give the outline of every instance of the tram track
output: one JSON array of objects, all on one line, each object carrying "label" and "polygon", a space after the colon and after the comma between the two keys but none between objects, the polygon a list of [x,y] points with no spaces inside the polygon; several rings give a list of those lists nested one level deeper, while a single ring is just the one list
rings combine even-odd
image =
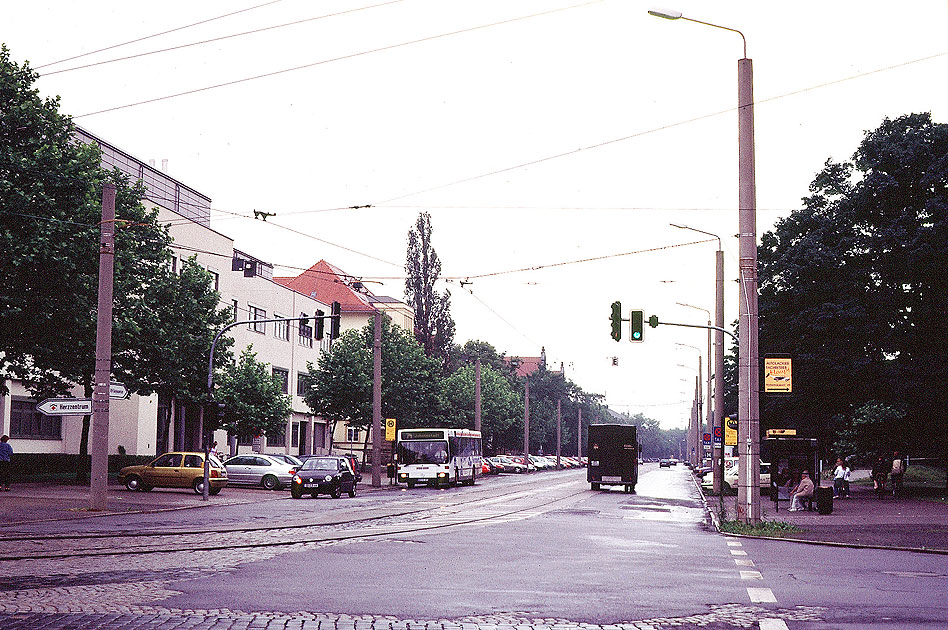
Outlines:
[{"label": "tram track", "polygon": [[160,530],[9,536],[0,538],[0,563],[29,560],[77,559],[107,556],[138,556],[189,552],[296,546],[300,545],[354,541],[415,533],[523,517],[586,492],[585,485],[571,480],[538,488],[529,487],[500,492],[487,487],[472,497],[469,492],[459,492],[448,500],[440,498],[395,508],[372,507],[354,514],[322,514],[315,518],[276,525],[245,524],[240,526]]}]

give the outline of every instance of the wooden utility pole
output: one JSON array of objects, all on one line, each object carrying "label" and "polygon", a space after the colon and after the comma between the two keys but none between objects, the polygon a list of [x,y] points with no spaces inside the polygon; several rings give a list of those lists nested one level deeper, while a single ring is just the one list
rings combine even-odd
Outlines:
[{"label": "wooden utility pole", "polygon": [[477,358],[475,364],[475,412],[474,431],[481,431],[481,414],[482,410],[481,403],[481,362],[480,358]]},{"label": "wooden utility pole", "polygon": [[382,395],[381,381],[382,351],[381,335],[382,329],[382,311],[376,310],[374,317],[374,331],[373,354],[374,363],[373,378],[373,402],[372,435],[373,446],[372,459],[372,487],[381,487],[381,469],[382,427],[381,418],[382,412],[381,407]]}]

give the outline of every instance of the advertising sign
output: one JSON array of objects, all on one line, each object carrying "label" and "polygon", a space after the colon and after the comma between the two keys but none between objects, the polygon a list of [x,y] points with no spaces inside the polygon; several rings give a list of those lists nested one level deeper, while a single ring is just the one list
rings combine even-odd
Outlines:
[{"label": "advertising sign", "polygon": [[725,446],[737,446],[738,428],[738,420],[727,417],[724,419],[725,435]]},{"label": "advertising sign", "polygon": [[765,393],[792,393],[792,360],[788,357],[765,357],[764,362],[764,369],[765,375],[764,379]]}]

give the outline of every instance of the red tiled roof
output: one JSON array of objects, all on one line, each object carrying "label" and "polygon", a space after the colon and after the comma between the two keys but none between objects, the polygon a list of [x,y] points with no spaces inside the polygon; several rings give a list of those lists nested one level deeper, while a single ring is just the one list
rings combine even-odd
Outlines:
[{"label": "red tiled roof", "polygon": [[368,302],[368,297],[351,289],[346,282],[350,283],[356,279],[324,260],[320,261],[296,277],[275,277],[274,281],[293,290],[312,297],[328,305],[335,301],[340,303],[342,313],[372,313],[376,310]]},{"label": "red tiled roof", "polygon": [[519,364],[516,371],[518,377],[525,377],[537,371],[540,367],[543,361],[543,357],[505,357],[504,358],[508,363],[515,359],[519,360]]}]

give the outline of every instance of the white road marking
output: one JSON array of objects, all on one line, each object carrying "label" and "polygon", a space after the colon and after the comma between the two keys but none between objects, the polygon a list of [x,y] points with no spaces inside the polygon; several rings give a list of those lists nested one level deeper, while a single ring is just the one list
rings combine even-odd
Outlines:
[{"label": "white road marking", "polygon": [[766,619],[759,619],[759,626],[760,630],[789,630],[785,621],[781,619],[766,618]]},{"label": "white road marking", "polygon": [[742,547],[742,543],[741,542],[733,541],[729,541],[728,540],[727,545],[731,547]]},{"label": "white road marking", "polygon": [[735,558],[735,564],[739,566],[748,566],[750,567],[755,566],[754,562],[748,558]]},{"label": "white road marking", "polygon": [[762,580],[762,574],[758,571],[754,571],[746,570],[748,571],[740,570],[740,576],[742,580],[754,579],[757,580]]},{"label": "white road marking", "polygon": [[747,590],[751,603],[776,603],[776,599],[770,588],[756,588],[748,587]]},{"label": "white road marking", "polygon": [[733,549],[729,552],[734,556],[746,556],[748,552],[741,550],[737,550]]}]

